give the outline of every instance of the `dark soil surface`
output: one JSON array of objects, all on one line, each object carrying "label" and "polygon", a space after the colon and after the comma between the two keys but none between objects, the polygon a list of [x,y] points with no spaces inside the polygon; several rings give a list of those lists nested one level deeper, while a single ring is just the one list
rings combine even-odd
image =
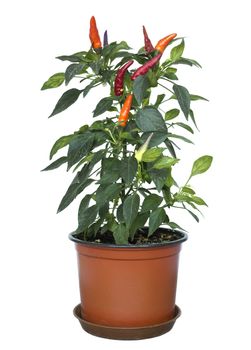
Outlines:
[{"label": "dark soil surface", "polygon": [[[148,233],[148,230],[149,229],[145,228],[137,231],[133,240],[128,243],[135,245],[150,244],[158,243],[156,244],[174,241],[180,239],[184,236],[182,233],[169,229],[161,228],[157,230],[154,234],[149,237],[147,237]],[[106,233],[102,234],[98,233],[95,238],[96,239],[91,240],[90,238],[90,241],[95,243],[110,244],[115,244],[114,238],[113,237],[112,232],[108,231]],[[81,239],[80,235],[79,238]]]}]

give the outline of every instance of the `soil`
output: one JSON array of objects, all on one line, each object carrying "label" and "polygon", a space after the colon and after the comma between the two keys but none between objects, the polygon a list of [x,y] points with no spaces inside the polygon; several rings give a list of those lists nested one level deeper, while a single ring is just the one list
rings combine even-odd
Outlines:
[{"label": "soil", "polygon": [[[133,241],[129,241],[129,244],[138,245],[147,244],[162,243],[174,241],[183,238],[183,234],[180,232],[175,231],[170,229],[161,228],[155,231],[155,233],[149,237],[147,237],[148,232],[148,228],[144,228],[139,230],[138,231],[135,235]],[[110,244],[115,244],[115,241],[113,237],[112,232],[108,231],[107,232],[103,234],[99,233],[98,232],[94,240],[88,240],[95,243]],[[79,237],[81,239],[80,234]]]}]

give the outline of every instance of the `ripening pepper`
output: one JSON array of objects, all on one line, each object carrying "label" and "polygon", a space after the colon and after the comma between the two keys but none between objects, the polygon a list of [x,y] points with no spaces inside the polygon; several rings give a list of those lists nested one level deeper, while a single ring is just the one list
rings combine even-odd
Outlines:
[{"label": "ripening pepper", "polygon": [[122,95],[123,91],[123,89],[124,77],[127,70],[133,63],[135,61],[131,60],[130,60],[119,69],[115,78],[114,87],[114,92],[116,96],[118,96]]},{"label": "ripening pepper", "polygon": [[108,44],[108,36],[107,29],[104,33],[103,40],[103,47],[107,46]]},{"label": "ripening pepper", "polygon": [[94,49],[98,49],[102,48],[102,46],[98,30],[96,25],[96,21],[94,16],[92,16],[90,22],[90,29],[89,34],[90,40]]},{"label": "ripening pepper", "polygon": [[145,75],[149,70],[155,66],[160,59],[162,55],[162,53],[160,53],[154,57],[147,62],[136,70],[132,75],[131,78],[131,80],[135,80],[138,76],[143,75]]},{"label": "ripening pepper", "polygon": [[121,109],[118,121],[120,126],[125,127],[127,123],[128,120],[131,107],[133,98],[133,94],[129,94],[126,98],[126,99]]},{"label": "ripening pepper", "polygon": [[158,41],[158,42],[155,47],[155,51],[156,50],[161,53],[163,53],[166,48],[168,45],[177,35],[178,34],[174,33],[172,34],[171,34]]},{"label": "ripening pepper", "polygon": [[153,133],[151,133],[145,142],[139,149],[135,151],[135,157],[137,160],[139,164],[142,160],[144,154],[148,148],[148,146],[150,142],[153,135]]},{"label": "ripening pepper", "polygon": [[154,50],[154,48],[149,37],[145,28],[145,26],[143,26],[144,42],[145,45],[144,46],[146,52],[149,53],[153,52]]}]

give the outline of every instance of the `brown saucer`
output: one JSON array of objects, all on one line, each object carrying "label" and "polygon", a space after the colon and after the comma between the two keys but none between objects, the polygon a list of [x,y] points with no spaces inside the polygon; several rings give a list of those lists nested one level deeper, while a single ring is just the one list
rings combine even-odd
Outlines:
[{"label": "brown saucer", "polygon": [[182,314],[180,309],[176,304],[175,309],[175,316],[170,320],[166,322],[150,326],[140,327],[113,327],[96,324],[87,321],[81,318],[81,306],[80,304],[75,307],[73,311],[74,315],[79,321],[83,329],[87,332],[93,335],[105,338],[120,340],[136,340],[150,338],[158,336],[170,331],[174,325],[176,319]]}]

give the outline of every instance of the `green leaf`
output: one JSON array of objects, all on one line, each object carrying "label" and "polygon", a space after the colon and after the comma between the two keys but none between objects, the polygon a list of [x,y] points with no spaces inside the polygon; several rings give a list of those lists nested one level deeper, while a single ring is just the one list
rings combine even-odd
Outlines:
[{"label": "green leaf", "polygon": [[82,182],[76,182],[71,184],[66,193],[62,199],[58,208],[58,213],[66,208],[77,196],[79,194],[94,181],[91,179],[87,179],[86,181]]},{"label": "green leaf", "polygon": [[119,223],[113,232],[113,236],[115,240],[115,243],[119,245],[127,245],[128,243],[129,232],[125,225],[124,224],[120,224]]},{"label": "green leaf", "polygon": [[169,110],[169,111],[165,113],[165,119],[166,121],[171,120],[175,118],[179,115],[180,111],[179,109],[173,109]]},{"label": "green leaf", "polygon": [[143,228],[148,219],[149,215],[149,212],[146,212],[138,214],[136,218],[133,222],[131,226],[129,231],[130,235],[130,237],[133,241],[134,237],[134,236],[138,229]]},{"label": "green leaf", "polygon": [[159,193],[165,184],[166,179],[168,175],[168,169],[164,169],[166,168],[162,169],[152,169],[148,171],[148,172],[152,179],[156,187],[157,191],[159,191]]},{"label": "green leaf", "polygon": [[136,115],[136,123],[139,129],[144,132],[164,132],[167,130],[166,125],[160,112],[156,109],[152,107],[147,107],[138,111]]},{"label": "green leaf", "polygon": [[194,134],[194,132],[192,128],[187,124],[180,122],[179,122],[175,123],[175,124],[185,129],[191,133]]},{"label": "green leaf", "polygon": [[118,197],[119,194],[121,189],[121,184],[113,183],[114,184],[106,185],[100,185],[96,192],[96,202],[99,207],[101,207],[106,203],[115,198]]},{"label": "green leaf", "polygon": [[83,134],[76,135],[72,138],[69,144],[68,155],[67,153],[68,161],[68,170],[90,152],[92,148],[94,140],[94,134],[90,132],[87,132]]},{"label": "green leaf", "polygon": [[89,206],[90,201],[92,197],[93,196],[89,194],[85,196],[80,203],[78,213],[78,221],[79,223],[83,220],[82,219],[83,214]]},{"label": "green leaf", "polygon": [[131,184],[135,177],[137,172],[138,166],[137,160],[133,157],[130,157],[122,159],[120,169],[120,173],[122,178],[125,182],[127,184]]},{"label": "green leaf", "polygon": [[198,95],[190,94],[190,97],[191,101],[195,101],[200,100],[209,101],[209,100],[203,97]]},{"label": "green leaf", "polygon": [[181,43],[178,45],[172,48],[170,55],[170,57],[173,62],[176,61],[181,58],[182,55],[185,47],[184,39],[182,39]]},{"label": "green leaf", "polygon": [[58,59],[63,61],[78,62],[85,61],[85,59],[84,55],[88,53],[84,51],[80,52],[79,52],[72,55],[64,55],[56,57]]},{"label": "green leaf", "polygon": [[167,156],[163,156],[153,165],[154,169],[158,169],[169,168],[175,164],[179,161],[179,159],[173,158]]},{"label": "green leaf", "polygon": [[152,148],[147,150],[146,150],[143,155],[142,160],[142,161],[147,162],[152,162],[154,161],[161,156],[164,149],[162,148]]},{"label": "green leaf", "polygon": [[187,138],[183,136],[174,134],[172,133],[168,133],[168,137],[171,138],[176,138],[181,140],[185,142],[193,144],[193,142]]},{"label": "green leaf", "polygon": [[161,203],[163,199],[163,198],[159,196],[156,194],[151,194],[145,198],[142,205],[141,212],[146,212],[157,209]]},{"label": "green leaf", "polygon": [[195,191],[191,188],[187,186],[183,186],[185,187],[182,187],[182,192],[183,192],[194,195],[195,193]]},{"label": "green leaf", "polygon": [[130,228],[130,227],[135,219],[137,217],[140,203],[140,199],[139,195],[135,193],[135,194],[132,195],[127,197],[124,202],[123,207],[123,215],[126,223],[126,227]]},{"label": "green leaf", "polygon": [[93,117],[95,117],[102,114],[110,109],[113,103],[113,99],[111,97],[108,97],[101,99],[98,103],[94,111],[93,112]]},{"label": "green leaf", "polygon": [[61,97],[57,103],[53,111],[50,115],[49,118],[65,110],[69,107],[74,103],[76,102],[79,96],[82,91],[75,88],[74,88],[65,92]]},{"label": "green leaf", "polygon": [[206,155],[197,159],[193,164],[192,170],[191,173],[190,178],[193,176],[206,172],[210,167],[212,163],[213,157],[208,155]]},{"label": "green leaf", "polygon": [[117,219],[121,224],[121,222],[125,222],[123,215],[123,204],[120,204],[118,208],[117,207],[117,211],[116,215]]},{"label": "green leaf", "polygon": [[87,230],[87,229],[90,225],[94,223],[98,213],[98,209],[96,205],[94,205],[81,212],[81,214],[79,217],[79,223],[76,233],[80,233]]},{"label": "green leaf", "polygon": [[67,157],[62,157],[58,159],[42,170],[42,171],[46,171],[55,169],[59,167],[63,164],[67,162]]},{"label": "green leaf", "polygon": [[185,87],[175,84],[173,87],[174,92],[176,96],[181,109],[187,120],[188,118],[190,107],[190,95],[188,91]]},{"label": "green leaf", "polygon": [[199,68],[202,68],[202,66],[196,61],[192,59],[181,57],[181,58],[175,61],[174,64],[183,64],[191,66],[193,66],[193,65]]},{"label": "green leaf", "polygon": [[197,196],[191,195],[192,200],[195,204],[199,205],[203,205],[207,206],[206,202],[201,198]]},{"label": "green leaf", "polygon": [[56,154],[58,150],[64,147],[69,144],[70,140],[72,139],[74,135],[65,135],[67,136],[60,137],[54,144],[50,152],[50,159],[52,159],[52,157]]},{"label": "green leaf", "polygon": [[101,184],[105,184],[116,182],[118,179],[120,175],[120,170],[121,162],[119,159],[111,157],[112,158],[104,158],[102,161],[102,168],[100,180],[97,182]]},{"label": "green leaf", "polygon": [[158,95],[155,104],[154,102],[154,107],[158,108],[161,103],[164,99],[166,95],[165,94],[162,94]]},{"label": "green leaf", "polygon": [[[167,134],[165,131],[164,133],[158,132],[154,132],[148,146],[150,148],[155,147],[159,145],[167,139]],[[141,140],[143,145],[144,142],[145,144],[145,142],[150,135],[152,133],[148,132],[143,134]]]},{"label": "green leaf", "polygon": [[65,74],[63,73],[57,73],[53,75],[43,84],[41,90],[45,90],[47,89],[59,87],[63,83],[65,78]]},{"label": "green leaf", "polygon": [[198,126],[197,126],[193,111],[190,109],[189,114],[189,116],[192,120],[194,124],[198,131],[199,131]]},{"label": "green leaf", "polygon": [[138,77],[137,77],[134,82],[133,85],[133,93],[136,99],[138,104],[141,105],[143,99],[145,95],[147,89],[149,88],[150,84],[147,75],[142,75]]},{"label": "green leaf", "polygon": [[164,209],[162,208],[157,208],[157,209],[153,211],[150,215],[149,220],[149,224],[148,237],[152,235],[159,227],[165,220],[166,218],[166,214]]},{"label": "green leaf", "polygon": [[175,230],[176,229],[181,229],[183,231],[187,231],[184,229],[176,223],[174,222],[168,222],[167,225],[171,227],[171,228]]},{"label": "green leaf", "polygon": [[172,157],[176,158],[176,153],[173,146],[172,142],[170,140],[166,139],[165,142],[165,144],[167,148],[172,156]]},{"label": "green leaf", "polygon": [[95,79],[83,89],[83,97],[87,97],[86,96],[92,88],[93,88],[100,83],[101,79],[100,81],[100,78],[97,78]]},{"label": "green leaf", "polygon": [[189,212],[189,213],[199,224],[199,219],[197,215],[190,210],[186,208],[187,212]]},{"label": "green leaf", "polygon": [[74,63],[70,65],[69,65],[66,70],[65,73],[65,85],[68,85],[71,80],[75,75],[83,73],[84,69],[87,66],[84,64],[78,64]]}]

